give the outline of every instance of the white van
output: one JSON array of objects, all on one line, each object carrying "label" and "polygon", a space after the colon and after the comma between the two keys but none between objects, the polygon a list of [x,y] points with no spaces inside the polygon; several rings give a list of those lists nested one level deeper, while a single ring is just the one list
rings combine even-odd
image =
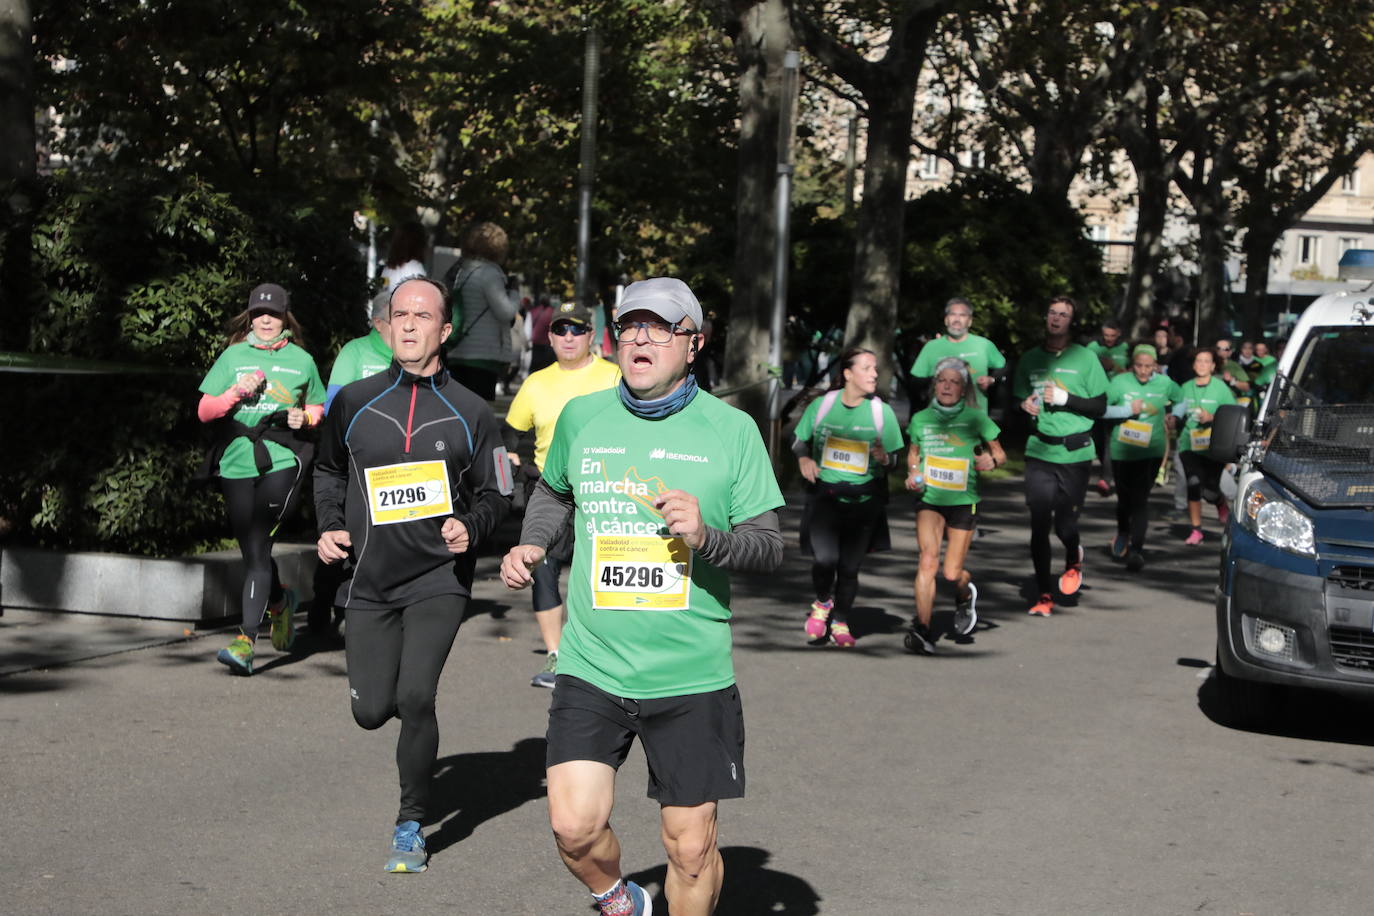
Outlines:
[{"label": "white van", "polygon": [[[1362,290],[1329,294],[1313,302],[1298,319],[1253,425],[1245,407],[1221,407],[1214,422],[1209,454],[1216,460],[1236,463],[1237,498],[1223,541],[1217,601],[1217,680],[1230,720],[1240,725],[1264,718],[1284,686],[1314,687],[1374,698],[1374,286]],[[1353,251],[1342,258],[1342,277],[1374,280],[1374,251]]]}]

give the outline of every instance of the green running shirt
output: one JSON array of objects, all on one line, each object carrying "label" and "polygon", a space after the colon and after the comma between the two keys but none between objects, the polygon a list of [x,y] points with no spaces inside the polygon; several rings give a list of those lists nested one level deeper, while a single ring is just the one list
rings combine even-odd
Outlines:
[{"label": "green running shirt", "polygon": [[1001,430],[982,409],[965,406],[956,414],[947,417],[931,405],[912,416],[907,430],[910,441],[918,447],[925,487],[920,499],[926,504],[943,506],[974,505],[979,501],[977,482],[978,473],[974,468],[975,448],[996,439]]},{"label": "green running shirt", "polygon": [[695,694],[721,689],[735,683],[731,654],[729,573],[695,556],[680,539],[668,536],[653,500],[668,489],[681,489],[697,498],[704,523],[721,531],[783,505],[783,499],[754,419],[701,390],[680,412],[660,420],[645,420],[627,412],[614,388],[574,398],[560,413],[543,468],[543,480],[556,492],[573,496],[575,545],[566,601],[568,616],[560,644],[558,673],[579,677],[614,695],[640,699]]},{"label": "green running shirt", "polygon": [[[878,438],[871,400],[865,397],[856,407],[846,407],[840,397],[835,398],[825,416],[817,417],[825,397],[821,396],[809,404],[795,430],[796,439],[810,443],[810,455],[818,466],[818,477],[822,482],[862,485],[875,477],[870,445]],[[901,451],[903,440],[899,423],[891,407],[879,399],[883,420],[881,441],[883,449],[891,455]]]},{"label": "green running shirt", "polygon": [[[255,426],[271,414],[293,407],[324,404],[325,391],[312,356],[292,342],[276,350],[257,348],[245,341],[231,345],[216,360],[198,388],[202,393],[217,396],[224,393],[243,374],[261,370],[266,375],[266,384],[257,395],[239,401],[227,416],[247,426]],[[240,436],[229,443],[220,460],[220,476],[229,479],[244,479],[258,476],[251,442]],[[271,472],[294,466],[297,462],[295,454],[288,448],[266,439],[264,443],[272,460]]]},{"label": "green running shirt", "polygon": [[1214,415],[1219,405],[1236,403],[1230,387],[1217,376],[1212,376],[1205,387],[1197,385],[1195,378],[1180,386],[1183,393],[1182,401],[1187,405],[1186,422],[1179,436],[1178,447],[1180,451],[1206,452],[1210,443],[1211,423],[1200,424],[1195,413],[1200,409]]},{"label": "green running shirt", "polygon": [[[944,335],[939,336],[924,345],[909,371],[912,376],[919,378],[932,378],[938,361],[948,357],[957,357],[969,364],[971,377],[975,383],[978,377],[987,375],[993,370],[1005,368],[1006,359],[989,339],[969,333],[962,341],[954,342]],[[987,400],[981,388],[976,388],[975,392],[978,408],[987,410]]]},{"label": "green running shirt", "polygon": [[1110,426],[1109,457],[1114,460],[1132,460],[1163,457],[1168,439],[1164,421],[1170,405],[1180,403],[1183,397],[1180,387],[1165,374],[1157,373],[1142,385],[1133,373],[1126,373],[1112,378],[1108,387],[1108,406],[1129,405],[1136,399],[1144,401],[1146,405],[1142,413]]},{"label": "green running shirt", "polygon": [[[1062,351],[1055,355],[1042,346],[1025,353],[1017,363],[1012,393],[1019,403],[1034,393],[1040,393],[1049,382],[1077,397],[1094,398],[1107,392],[1107,378],[1097,357],[1084,346],[1071,343]],[[1062,408],[1047,408],[1042,404],[1039,416],[1033,421],[1035,429],[1049,436],[1062,437],[1091,431],[1095,420]],[[1061,444],[1051,445],[1035,436],[1029,436],[1025,450],[1025,456],[1055,463],[1073,463],[1092,460],[1094,451],[1092,443],[1071,451]]]}]

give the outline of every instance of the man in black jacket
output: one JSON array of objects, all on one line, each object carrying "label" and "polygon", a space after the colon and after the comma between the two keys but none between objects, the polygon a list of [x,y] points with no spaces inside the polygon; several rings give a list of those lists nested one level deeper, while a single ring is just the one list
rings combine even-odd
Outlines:
[{"label": "man in black jacket", "polygon": [[394,716],[402,720],[397,750],[402,800],[386,871],[419,872],[428,864],[421,827],[426,815],[439,739],[435,705],[438,680],[470,597],[475,549],[491,536],[508,509],[512,475],[497,423],[484,401],[449,377],[439,350],[451,330],[447,291],[430,279],[415,278],[398,285],[390,300],[393,360],[388,370],[340,389],[325,422],[314,476],[320,559],[326,563],[351,561],[354,573],[340,588],[334,603],[346,609],[346,655],[354,718],[363,728],[376,729]]}]

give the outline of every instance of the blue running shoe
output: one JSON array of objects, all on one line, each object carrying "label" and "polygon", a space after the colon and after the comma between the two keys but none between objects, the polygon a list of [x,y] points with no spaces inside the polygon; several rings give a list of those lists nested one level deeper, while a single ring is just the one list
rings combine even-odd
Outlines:
[{"label": "blue running shoe", "polygon": [[652,916],[652,898],[640,887],[632,881],[620,882],[610,891],[601,896],[593,895],[599,912],[603,916]]},{"label": "blue running shoe", "polygon": [[634,916],[652,916],[652,898],[639,886],[631,881],[627,881],[626,886],[635,905]]},{"label": "blue running shoe", "polygon": [[427,867],[427,854],[419,822],[411,821],[403,822],[395,827],[392,845],[392,853],[384,870],[390,873],[414,873],[423,872]]}]

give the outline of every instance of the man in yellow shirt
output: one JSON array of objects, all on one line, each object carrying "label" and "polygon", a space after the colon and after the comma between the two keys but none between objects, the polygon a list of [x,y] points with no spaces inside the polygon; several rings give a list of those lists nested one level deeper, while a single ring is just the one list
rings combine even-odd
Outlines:
[{"label": "man in yellow shirt", "polygon": [[[554,351],[555,363],[530,375],[520,387],[509,409],[504,430],[507,447],[517,465],[521,460],[516,455],[521,434],[534,430],[533,468],[526,462],[521,469],[526,480],[532,483],[542,471],[546,454],[559,416],[568,402],[576,397],[613,387],[620,380],[620,371],[616,364],[600,358],[592,352],[594,322],[589,311],[572,302],[566,302],[556,308],[550,323],[549,339]],[[533,572],[533,608],[547,652],[546,665],[531,681],[532,686],[550,688],[554,687],[558,648],[563,621],[563,601],[559,591],[559,577],[563,563],[571,558],[572,539],[570,529],[550,549],[545,559]]]}]

